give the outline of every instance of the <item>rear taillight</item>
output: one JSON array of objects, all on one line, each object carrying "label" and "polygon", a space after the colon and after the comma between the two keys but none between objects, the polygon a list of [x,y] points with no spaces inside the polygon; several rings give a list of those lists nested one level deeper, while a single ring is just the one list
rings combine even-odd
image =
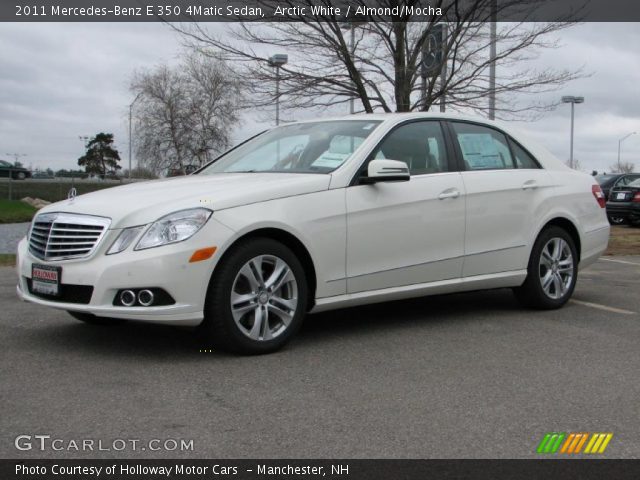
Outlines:
[{"label": "rear taillight", "polygon": [[598,203],[601,208],[605,208],[606,206],[606,200],[600,186],[596,184],[592,185],[592,192]]},{"label": "rear taillight", "polygon": [[636,192],[638,193],[635,193],[633,198],[631,202],[640,203],[640,192]]}]

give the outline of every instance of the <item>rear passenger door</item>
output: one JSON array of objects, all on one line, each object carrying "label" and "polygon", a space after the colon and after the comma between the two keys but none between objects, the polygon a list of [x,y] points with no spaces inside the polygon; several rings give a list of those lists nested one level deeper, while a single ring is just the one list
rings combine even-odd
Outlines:
[{"label": "rear passenger door", "polygon": [[526,269],[532,233],[535,226],[535,219],[539,218],[552,189],[551,179],[546,171],[542,169],[532,155],[502,132],[490,127],[469,122],[449,122],[450,132],[461,164],[462,174],[466,195],[465,253],[462,276],[467,277]]}]

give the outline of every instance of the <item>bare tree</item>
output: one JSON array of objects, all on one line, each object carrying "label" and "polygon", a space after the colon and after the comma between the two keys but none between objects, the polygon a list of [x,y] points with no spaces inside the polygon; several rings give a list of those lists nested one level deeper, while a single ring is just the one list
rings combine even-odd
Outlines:
[{"label": "bare tree", "polygon": [[617,163],[613,164],[609,167],[612,174],[613,173],[621,173],[626,174],[633,173],[635,169],[635,164],[631,162],[620,162],[622,163]]},{"label": "bare tree", "polygon": [[[184,35],[187,44],[198,51],[222,54],[246,81],[245,87],[252,93],[252,107],[273,105],[276,73],[269,61],[270,54],[283,52],[289,54],[289,62],[280,68],[280,96],[286,99],[285,108],[325,107],[347,103],[352,97],[357,100],[357,112],[428,110],[442,98],[453,108],[483,112],[488,108],[490,58],[489,54],[490,40],[489,24],[494,0],[470,0],[462,2],[451,0],[378,0],[377,5],[383,7],[431,5],[440,9],[440,13],[420,22],[410,15],[381,16],[371,11],[358,16],[358,21],[347,25],[334,15],[289,15],[290,22],[240,23],[230,26],[224,34],[214,34],[201,24],[171,25]],[[524,117],[554,107],[535,99],[539,93],[555,89],[582,74],[581,70],[532,69],[528,66],[544,49],[557,47],[557,43],[549,37],[572,25],[568,17],[562,21],[542,23],[502,23],[498,25],[496,63],[499,67],[495,90],[497,98],[496,114],[500,117]],[[445,44],[446,68],[441,82],[442,65],[426,79],[426,95],[422,95],[420,64],[423,47],[437,22],[446,22],[448,33]],[[518,10],[518,18],[525,18],[548,0],[500,0],[497,15]],[[307,6],[307,13],[318,0],[257,0],[257,4],[272,8],[277,4],[282,7]],[[322,0],[323,5],[341,4],[340,0]],[[352,4],[366,5],[366,0],[352,0]],[[353,46],[348,28],[355,29]]]},{"label": "bare tree", "polygon": [[211,160],[213,156],[229,146],[231,128],[239,122],[240,86],[234,73],[228,69],[225,63],[215,58],[192,54],[180,65],[174,68],[165,65],[135,75],[130,87],[133,93],[140,95],[139,106],[136,110],[135,127],[137,142],[136,152],[142,166],[160,175],[169,169],[178,169],[184,172],[187,165],[199,166]]}]

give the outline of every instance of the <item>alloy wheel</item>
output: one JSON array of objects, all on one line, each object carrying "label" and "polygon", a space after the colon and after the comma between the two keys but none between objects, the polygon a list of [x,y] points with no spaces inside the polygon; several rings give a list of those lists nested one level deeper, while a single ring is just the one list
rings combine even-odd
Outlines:
[{"label": "alloy wheel", "polygon": [[273,255],[261,255],[253,258],[244,264],[237,274],[232,285],[230,303],[232,315],[237,326],[243,334],[255,341],[268,341],[277,337],[286,331],[294,317],[298,306],[298,287],[296,279],[290,266],[282,259]]},{"label": "alloy wheel", "polygon": [[540,256],[539,265],[539,279],[543,290],[549,298],[556,299],[562,298],[570,289],[574,276],[574,264],[571,249],[568,243],[562,238],[555,237],[550,239],[543,248]]}]

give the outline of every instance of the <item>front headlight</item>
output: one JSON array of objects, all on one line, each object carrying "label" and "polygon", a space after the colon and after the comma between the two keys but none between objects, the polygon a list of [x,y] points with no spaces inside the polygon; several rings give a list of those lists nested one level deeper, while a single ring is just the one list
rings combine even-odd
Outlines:
[{"label": "front headlight", "polygon": [[178,211],[163,217],[154,222],[138,242],[134,250],[140,250],[184,241],[194,235],[208,220],[213,211],[203,208],[195,208],[186,210]]}]

